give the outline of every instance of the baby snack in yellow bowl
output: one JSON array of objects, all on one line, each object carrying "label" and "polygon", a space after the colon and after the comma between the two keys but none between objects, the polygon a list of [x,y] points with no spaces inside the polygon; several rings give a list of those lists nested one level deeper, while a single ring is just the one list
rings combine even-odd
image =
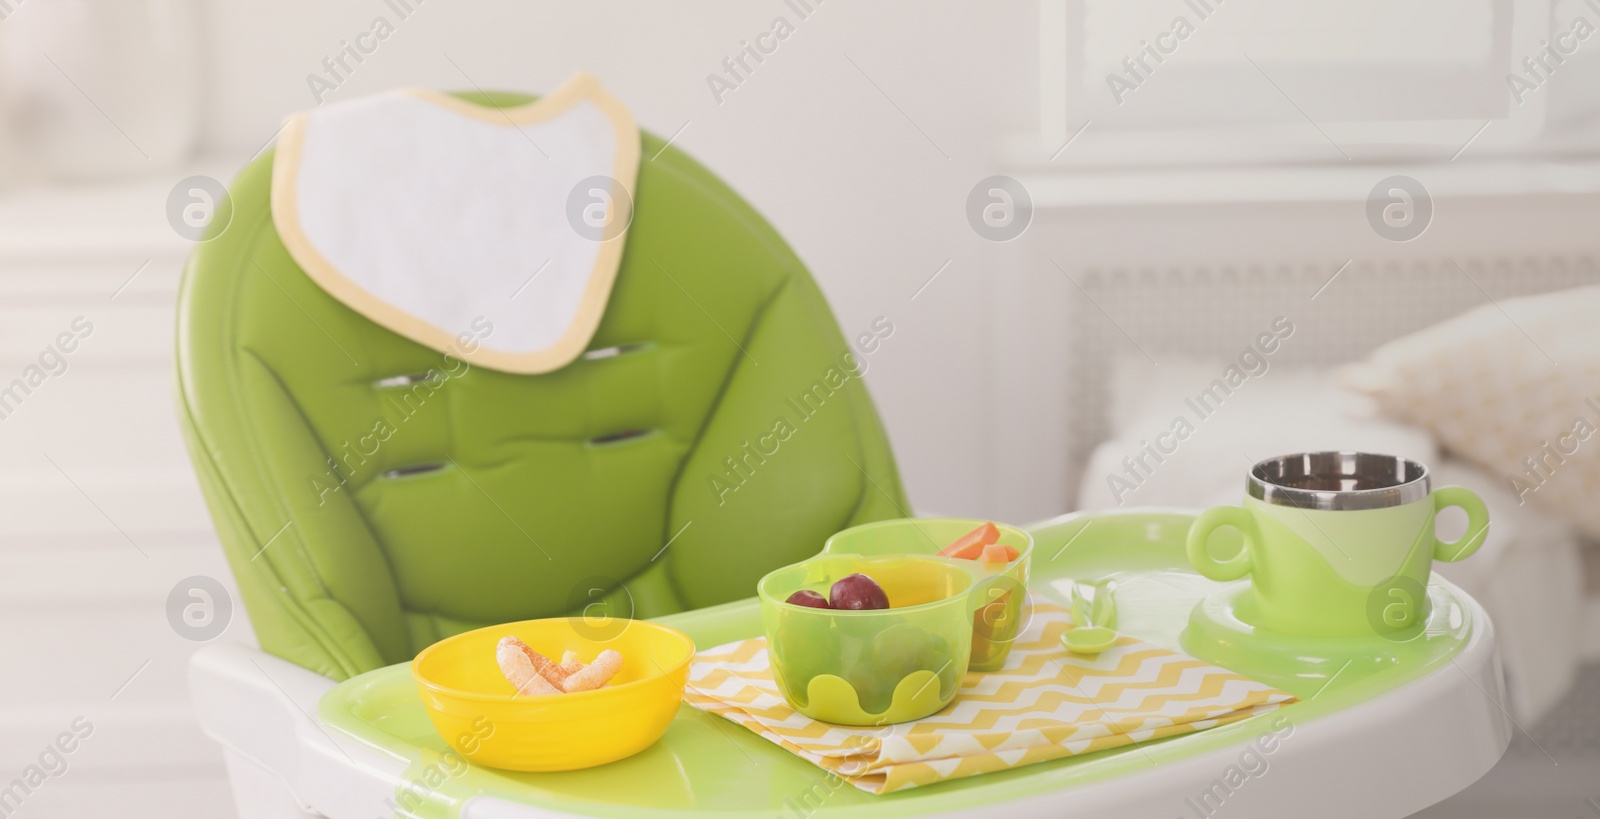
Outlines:
[{"label": "baby snack in yellow bowl", "polygon": [[581,618],[557,618],[519,622],[479,629],[448,638],[422,651],[411,665],[423,705],[440,736],[472,763],[515,771],[555,771],[587,768],[625,758],[648,748],[667,731],[678,709],[694,651],[693,640],[675,629],[646,621],[621,621],[599,630]]},{"label": "baby snack in yellow bowl", "polygon": [[621,667],[623,659],[619,653],[609,649],[602,651],[592,664],[586,665],[579,661],[575,652],[567,651],[559,664],[538,653],[514,636],[506,636],[496,645],[496,659],[502,674],[522,695],[558,694],[592,690],[602,687]]}]

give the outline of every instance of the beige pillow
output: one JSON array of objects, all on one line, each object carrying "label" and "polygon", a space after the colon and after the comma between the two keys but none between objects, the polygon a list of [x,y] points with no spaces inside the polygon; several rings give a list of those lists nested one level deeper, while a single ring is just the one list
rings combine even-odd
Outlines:
[{"label": "beige pillow", "polygon": [[1520,501],[1565,516],[1592,537],[1600,538],[1600,360],[1600,285],[1492,303],[1380,347],[1363,360],[1342,368],[1340,378],[1347,386],[1372,396],[1385,413],[1429,429],[1443,448],[1493,471]]}]

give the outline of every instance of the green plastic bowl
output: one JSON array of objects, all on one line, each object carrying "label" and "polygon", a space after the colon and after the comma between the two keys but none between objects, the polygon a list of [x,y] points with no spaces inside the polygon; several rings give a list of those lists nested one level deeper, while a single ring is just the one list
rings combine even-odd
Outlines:
[{"label": "green plastic bowl", "polygon": [[[821,721],[849,725],[885,725],[917,719],[939,711],[953,699],[968,668],[973,614],[985,603],[972,574],[944,559],[921,556],[822,555],[769,573],[759,582],[758,593],[773,675],[786,700],[800,713]],[[827,596],[833,582],[855,573],[868,575],[883,588],[893,608],[873,611],[843,611],[802,607],[784,602],[792,593],[806,588]]]},{"label": "green plastic bowl", "polygon": [[[920,719],[948,706],[968,670],[991,671],[1002,667],[1020,628],[1033,542],[1028,532],[998,523],[1000,542],[1019,551],[1018,560],[1003,565],[938,557],[936,553],[986,521],[948,518],[891,520],[855,527],[834,534],[817,557],[771,572],[758,583],[758,593],[774,678],[787,701],[799,712],[814,719],[846,725],[884,725]],[[809,589],[827,597],[833,583],[855,572],[869,576],[886,591],[891,609],[861,612],[808,608],[783,602],[796,591]]]},{"label": "green plastic bowl", "polygon": [[[1020,554],[1017,560],[998,568],[975,560],[938,558],[969,572],[981,587],[986,600],[971,621],[973,629],[969,669],[982,672],[993,671],[1002,667],[1023,624],[1025,600],[1034,542],[1029,533],[1017,527],[996,523],[1000,533],[999,543],[1013,547]],[[891,555],[934,555],[957,539],[987,522],[980,519],[949,518],[887,520],[846,529],[828,539],[822,554]]]}]

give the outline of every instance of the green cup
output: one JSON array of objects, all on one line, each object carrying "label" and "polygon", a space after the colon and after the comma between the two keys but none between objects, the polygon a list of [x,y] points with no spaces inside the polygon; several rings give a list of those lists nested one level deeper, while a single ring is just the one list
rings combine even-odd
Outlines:
[{"label": "green cup", "polygon": [[[1483,544],[1489,520],[1486,506],[1476,494],[1462,487],[1433,488],[1425,465],[1395,456],[1352,452],[1316,452],[1268,459],[1252,466],[1243,507],[1223,506],[1209,509],[1198,517],[1187,535],[1187,556],[1202,576],[1221,582],[1250,576],[1252,593],[1238,615],[1251,625],[1276,633],[1305,636],[1383,636],[1393,639],[1427,621],[1427,588],[1433,560],[1452,562],[1467,558]],[[1441,542],[1435,535],[1435,515],[1450,506],[1463,508],[1469,521],[1466,535],[1455,542]],[[1213,533],[1237,549],[1221,559],[1212,553]]]}]

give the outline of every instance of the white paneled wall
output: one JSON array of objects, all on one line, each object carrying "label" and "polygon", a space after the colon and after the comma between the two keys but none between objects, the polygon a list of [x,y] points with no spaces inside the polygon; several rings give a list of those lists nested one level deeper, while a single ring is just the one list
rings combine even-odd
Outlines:
[{"label": "white paneled wall", "polygon": [[[9,411],[0,423],[0,683],[0,788],[7,786],[80,717],[93,729],[66,758],[67,768],[26,796],[17,816],[222,817],[232,812],[217,746],[201,734],[189,709],[184,672],[193,644],[170,628],[166,611],[167,593],[186,576],[207,575],[232,585],[181,440],[174,407],[173,345],[174,307],[180,266],[189,246],[169,229],[162,214],[170,181],[13,193],[0,201],[0,395]],[[45,351],[79,316],[81,328],[93,326],[61,363]],[[2,391],[41,362],[49,376],[17,404]],[[238,615],[222,639],[249,640],[247,622]]]}]

